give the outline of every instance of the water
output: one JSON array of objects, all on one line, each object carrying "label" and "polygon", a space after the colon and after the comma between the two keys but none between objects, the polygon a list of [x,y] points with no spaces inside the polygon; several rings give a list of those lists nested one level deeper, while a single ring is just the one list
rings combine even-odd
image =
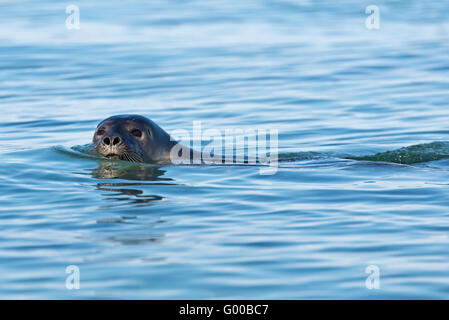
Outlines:
[{"label": "water", "polygon": [[[66,29],[66,4],[53,1],[0,1],[0,298],[145,298],[149,299],[214,298],[335,298],[348,299],[449,298],[449,163],[448,156],[449,126],[449,41],[448,3],[443,1],[319,1],[270,0],[260,1],[130,1],[78,1],[81,29]],[[202,121],[203,128],[277,128],[281,161],[276,175],[260,175],[258,166],[167,166],[116,164],[77,152],[72,147],[90,143],[96,124],[107,116],[125,113],[145,114],[169,132],[179,129],[192,130],[192,121]],[[373,3],[380,7],[380,30],[367,30],[365,8]],[[81,290],[67,290],[65,270],[68,265],[79,266]],[[380,270],[380,289],[368,290],[366,268],[372,264]]]}]

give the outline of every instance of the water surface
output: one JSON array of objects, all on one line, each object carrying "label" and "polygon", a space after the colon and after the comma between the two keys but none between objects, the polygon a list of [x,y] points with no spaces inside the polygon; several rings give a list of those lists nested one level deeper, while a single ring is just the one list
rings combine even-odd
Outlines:
[{"label": "water surface", "polygon": [[[67,3],[40,1],[0,1],[0,298],[132,298],[163,299],[264,298],[268,299],[319,298],[364,299],[449,298],[449,165],[447,146],[449,139],[449,42],[448,3],[441,1],[319,1],[213,1],[79,1],[81,29],[68,30],[65,24]],[[261,175],[257,166],[162,166],[115,163],[75,152],[72,147],[90,142],[97,123],[112,114],[135,113],[146,115],[169,132],[179,129],[191,130],[193,121],[202,121],[204,128],[273,128],[279,131],[279,153],[291,161],[281,161],[276,175]],[[380,6],[380,30],[367,30],[365,8],[372,4]],[[66,290],[66,266],[80,267],[81,290]],[[380,269],[380,290],[367,290],[365,268],[373,264]],[[400,151],[380,158],[375,153],[430,143],[437,143]],[[405,152],[409,161],[396,161]]]}]

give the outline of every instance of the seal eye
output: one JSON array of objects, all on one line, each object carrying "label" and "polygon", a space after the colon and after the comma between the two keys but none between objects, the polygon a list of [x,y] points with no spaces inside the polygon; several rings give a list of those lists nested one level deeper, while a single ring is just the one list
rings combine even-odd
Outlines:
[{"label": "seal eye", "polygon": [[104,129],[100,129],[97,131],[97,135],[102,135],[106,132],[105,131]]},{"label": "seal eye", "polygon": [[140,137],[142,136],[142,132],[138,129],[133,129],[131,132],[132,135],[136,137]]}]

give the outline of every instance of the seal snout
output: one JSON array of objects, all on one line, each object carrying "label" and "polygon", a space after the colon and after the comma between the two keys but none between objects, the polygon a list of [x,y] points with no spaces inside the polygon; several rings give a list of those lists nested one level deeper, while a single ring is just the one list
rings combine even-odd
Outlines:
[{"label": "seal snout", "polygon": [[120,159],[120,155],[113,153],[108,153],[110,154],[105,155],[106,158],[119,160]]},{"label": "seal snout", "polygon": [[107,134],[100,138],[99,142],[97,146],[97,151],[102,155],[110,159],[120,159],[122,154],[126,151],[127,147],[125,142],[121,136],[117,135],[109,135]]},{"label": "seal snout", "polygon": [[118,136],[113,137],[107,136],[102,139],[102,143],[107,146],[114,146],[119,145],[122,141],[120,137]]}]

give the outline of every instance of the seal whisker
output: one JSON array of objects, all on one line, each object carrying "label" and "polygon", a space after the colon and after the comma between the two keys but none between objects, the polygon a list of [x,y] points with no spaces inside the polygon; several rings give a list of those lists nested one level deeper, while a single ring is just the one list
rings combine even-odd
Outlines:
[{"label": "seal whisker", "polygon": [[123,155],[125,159],[126,160],[130,162],[133,162],[130,157],[128,153],[124,153]]},{"label": "seal whisker", "polygon": [[142,162],[141,156],[134,152],[127,154],[131,162]]},{"label": "seal whisker", "polygon": [[132,162],[143,162],[142,158],[136,153],[132,151],[128,150],[122,154],[122,158],[127,161]]}]

